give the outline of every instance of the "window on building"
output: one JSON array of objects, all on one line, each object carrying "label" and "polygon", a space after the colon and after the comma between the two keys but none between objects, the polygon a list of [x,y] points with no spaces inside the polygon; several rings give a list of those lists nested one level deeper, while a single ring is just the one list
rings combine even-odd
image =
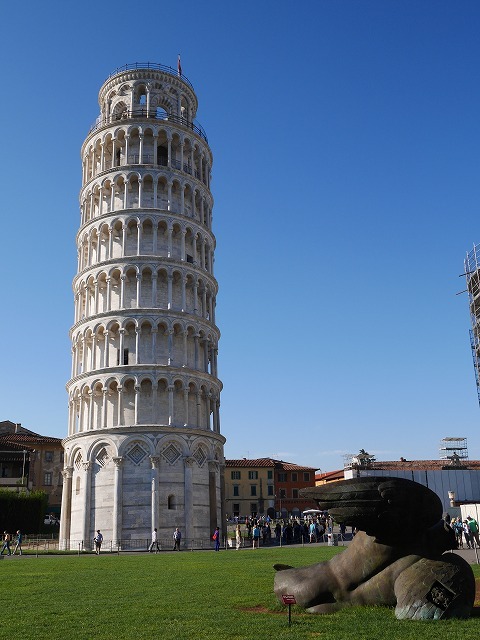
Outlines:
[{"label": "window on building", "polygon": [[233,496],[239,496],[239,485],[233,485]]},{"label": "window on building", "polygon": [[250,503],[250,512],[252,516],[256,516],[257,514],[258,506],[257,508],[257,503]]},{"label": "window on building", "polygon": [[234,480],[240,480],[241,478],[241,472],[239,471],[231,471],[231,479]]},{"label": "window on building", "polygon": [[281,482],[286,482],[287,480],[287,474],[284,472],[279,472],[278,475],[278,481]]},{"label": "window on building", "polygon": [[44,475],[44,486],[52,486],[53,475],[52,472],[45,472]]},{"label": "window on building", "polygon": [[167,508],[170,510],[174,510],[175,508],[175,496],[173,495],[169,495],[167,499]]},{"label": "window on building", "polygon": [[274,479],[273,478],[273,470],[268,470],[267,473],[267,478],[270,480]]},{"label": "window on building", "polygon": [[[158,146],[157,149],[157,164],[161,165],[162,166],[168,166],[168,150],[166,147],[162,146]],[[162,117],[158,115],[158,108],[157,110],[157,118]],[[164,111],[164,116],[166,115]]]},{"label": "window on building", "polygon": [[304,472],[303,477],[304,481],[310,481],[310,473],[308,472]]},{"label": "window on building", "polygon": [[257,494],[257,486],[255,485],[251,485],[251,496],[256,496]]},{"label": "window on building", "polygon": [[299,497],[298,493],[298,489],[293,489],[292,492],[292,496],[293,498],[297,498]]},{"label": "window on building", "polygon": [[240,514],[240,504],[238,503],[233,503],[233,515],[235,516],[239,516]]},{"label": "window on building", "polygon": [[250,471],[249,470],[248,475],[249,480],[258,479],[258,471]]},{"label": "window on building", "polygon": [[292,472],[291,477],[291,481],[293,482],[297,482],[298,480],[298,474],[296,472]]},{"label": "window on building", "polygon": [[54,452],[52,451],[45,451],[44,456],[45,462],[53,462],[54,456]]},{"label": "window on building", "polygon": [[128,365],[129,352],[128,348],[124,349],[123,350],[123,357],[122,357],[120,349],[117,350],[117,365]]},{"label": "window on building", "polygon": [[272,485],[268,485],[267,488],[267,495],[269,496],[273,496],[274,494],[274,486]]},{"label": "window on building", "polygon": [[287,497],[286,490],[287,489],[280,489],[280,497],[281,499],[285,499]]}]

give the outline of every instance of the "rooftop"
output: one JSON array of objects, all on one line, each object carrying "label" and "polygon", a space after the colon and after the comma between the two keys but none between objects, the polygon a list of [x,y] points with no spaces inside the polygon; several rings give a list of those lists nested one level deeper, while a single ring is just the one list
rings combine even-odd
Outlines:
[{"label": "rooftop", "polygon": [[251,459],[243,458],[244,459],[230,460],[226,460],[226,467],[261,468],[273,468],[286,471],[316,471],[315,467],[304,466],[270,458]]}]

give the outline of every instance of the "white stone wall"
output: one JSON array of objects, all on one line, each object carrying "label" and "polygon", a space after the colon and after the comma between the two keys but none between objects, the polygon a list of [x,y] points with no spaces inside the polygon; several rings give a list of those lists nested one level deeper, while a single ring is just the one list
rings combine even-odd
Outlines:
[{"label": "white stone wall", "polygon": [[213,159],[203,128],[194,121],[198,102],[190,83],[174,71],[154,64],[143,70],[128,65],[105,82],[99,93],[100,114],[82,146],[82,187],[80,193],[80,228],[77,236],[78,270],[73,283],[75,311],[71,332],[72,372],[67,387],[69,398],[69,422],[65,448],[64,489],[60,538],[66,544],[90,541],[98,528],[109,542],[150,539],[153,526],[170,539],[174,527],[179,526],[184,536],[210,539],[212,526],[223,523],[222,477],[224,460],[219,410],[222,385],[217,372],[217,355],[220,333],[214,321],[218,286],[213,273],[215,240],[212,230],[213,199],[210,190],[210,175]]},{"label": "white stone wall", "polygon": [[[125,429],[120,432],[98,437],[94,434],[70,437],[64,441],[67,468],[72,468],[72,498],[70,539],[73,547],[82,541],[92,540],[96,530],[101,529],[105,539],[114,543],[118,540],[145,540],[151,537],[152,527],[157,526],[160,537],[169,538],[177,526],[181,528],[184,537],[208,541],[211,527],[211,507],[209,497],[209,473],[214,469],[216,498],[215,517],[220,524],[221,516],[221,474],[224,463],[223,454],[223,438],[219,436],[207,437],[202,433],[193,434],[189,429],[174,433],[142,432],[134,435]],[[121,457],[122,476],[121,485],[120,525],[117,531],[115,524],[115,498],[117,491],[115,484],[115,461]],[[186,492],[192,495],[192,512],[186,513]],[[191,481],[185,476],[186,460],[192,473]],[[156,479],[152,470],[152,459],[156,460]],[[155,512],[157,516],[154,523],[151,514]],[[155,481],[155,493],[151,490]]]}]

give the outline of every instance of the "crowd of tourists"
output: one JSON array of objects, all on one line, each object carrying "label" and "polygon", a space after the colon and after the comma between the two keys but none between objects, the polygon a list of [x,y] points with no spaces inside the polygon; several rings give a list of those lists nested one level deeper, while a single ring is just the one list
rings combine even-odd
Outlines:
[{"label": "crowd of tourists", "polygon": [[460,517],[452,519],[450,523],[455,533],[458,548],[468,548],[466,549],[480,548],[479,531],[479,526],[476,520],[470,516],[467,516],[467,519],[463,520]]},{"label": "crowd of tourists", "polygon": [[[251,543],[253,548],[260,546],[297,544],[306,543],[313,543],[325,541],[325,535],[333,532],[333,520],[326,514],[321,514],[303,519],[295,517],[273,521],[269,516],[253,517],[246,517],[243,531],[240,523],[236,522],[235,529],[236,549],[241,548],[243,537]],[[347,535],[343,524],[340,528],[340,534]]]}]

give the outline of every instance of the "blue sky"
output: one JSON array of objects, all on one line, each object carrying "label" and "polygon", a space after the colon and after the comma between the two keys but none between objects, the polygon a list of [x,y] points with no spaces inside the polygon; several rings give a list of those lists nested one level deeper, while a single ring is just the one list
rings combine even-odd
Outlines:
[{"label": "blue sky", "polygon": [[11,420],[40,433],[62,437],[67,435],[67,398],[65,387],[71,369],[69,330],[74,318],[71,283],[76,267],[75,235],[79,226],[80,146],[98,113],[97,92],[109,73],[126,63],[152,61],[176,67],[177,53],[199,99],[198,120],[206,130],[213,153],[214,230],[217,238],[215,272],[218,280],[217,321],[220,328],[219,375],[223,382],[221,425],[227,458],[270,456],[331,471],[343,465],[343,455],[364,448],[380,459],[436,458],[442,437],[467,436],[470,458],[480,458],[480,416],[468,337],[469,315],[462,274],[464,256],[480,238],[480,109],[479,54],[480,6],[479,2],[397,1],[216,2],[87,2],[77,3],[10,3],[2,9],[2,152],[0,156],[2,183],[2,312],[0,316],[0,420]]}]

